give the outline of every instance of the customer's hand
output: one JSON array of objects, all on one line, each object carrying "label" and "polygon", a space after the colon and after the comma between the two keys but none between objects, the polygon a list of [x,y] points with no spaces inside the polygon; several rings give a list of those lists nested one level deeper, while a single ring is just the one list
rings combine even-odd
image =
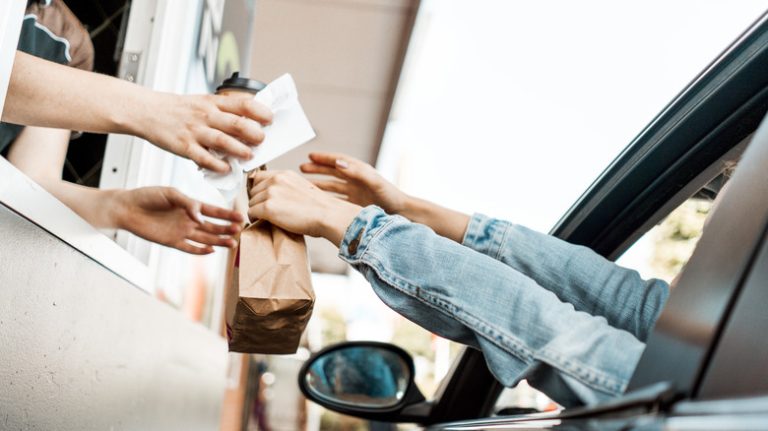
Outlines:
[{"label": "customer's hand", "polygon": [[[238,212],[201,203],[186,196],[175,189],[167,187],[145,187],[132,190],[117,191],[111,204],[116,227],[129,231],[142,238],[190,253],[199,255],[213,253],[213,246],[233,247],[236,241],[231,237],[241,229],[242,217]],[[226,224],[216,224],[201,220],[201,215],[226,221]]]},{"label": "customer's hand", "polygon": [[324,179],[320,180],[312,180],[313,184],[325,191],[341,195],[351,202],[360,206],[377,205],[390,214],[397,214],[404,210],[408,196],[381,176],[371,165],[343,154],[318,152],[309,154],[311,162],[300,165],[301,172],[312,174],[321,174],[335,177],[339,180]]},{"label": "customer's hand", "polygon": [[298,174],[290,171],[257,171],[250,175],[255,184],[249,192],[250,197],[248,214],[251,219],[264,219],[284,229],[296,233],[325,238],[339,246],[347,228],[360,211],[360,207],[327,194]]},{"label": "customer's hand", "polygon": [[149,105],[129,127],[131,133],[144,138],[158,146],[177,155],[191,159],[201,167],[224,173],[229,170],[229,165],[211,154],[208,150],[215,150],[221,154],[247,160],[251,158],[251,147],[261,143],[265,136],[262,126],[272,122],[272,113],[266,106],[254,100],[253,95],[179,95],[149,92],[147,96],[150,100]]}]

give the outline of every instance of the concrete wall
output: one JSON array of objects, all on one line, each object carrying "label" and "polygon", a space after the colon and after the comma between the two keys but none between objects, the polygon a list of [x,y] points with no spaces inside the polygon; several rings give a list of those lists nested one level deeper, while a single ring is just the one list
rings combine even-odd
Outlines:
[{"label": "concrete wall", "polygon": [[219,428],[221,402],[224,391],[227,359],[225,341],[201,326],[188,321],[177,311],[153,298],[19,215],[0,204],[0,368],[0,430],[214,430]]}]

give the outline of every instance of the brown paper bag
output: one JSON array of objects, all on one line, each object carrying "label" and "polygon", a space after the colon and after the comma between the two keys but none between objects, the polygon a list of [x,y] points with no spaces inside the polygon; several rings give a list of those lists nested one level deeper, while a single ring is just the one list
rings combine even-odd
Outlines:
[{"label": "brown paper bag", "polygon": [[311,283],[310,270],[304,237],[288,232],[261,219],[245,228],[240,235],[238,255],[235,261],[227,307],[227,334],[230,351],[247,353],[288,354],[296,352],[302,334],[311,316],[315,298]]}]

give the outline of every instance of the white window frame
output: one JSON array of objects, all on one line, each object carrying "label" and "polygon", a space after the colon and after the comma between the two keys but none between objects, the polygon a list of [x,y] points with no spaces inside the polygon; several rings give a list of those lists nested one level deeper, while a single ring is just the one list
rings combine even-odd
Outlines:
[{"label": "white window frame", "polygon": [[0,39],[0,112],[3,112],[4,104],[14,59],[26,3],[22,0],[6,0],[0,3]]},{"label": "white window frame", "polygon": [[[118,77],[158,91],[182,94],[190,92],[203,93],[208,92],[205,70],[198,54],[199,33],[205,11],[214,8],[223,9],[224,0],[134,0],[131,6]],[[201,176],[191,162],[183,160],[137,137],[113,134],[108,136],[99,187],[128,189],[157,185],[178,187],[190,197],[224,207],[228,203],[212,188],[203,184],[198,189],[186,190],[178,183],[179,177]],[[138,264],[143,265],[151,280],[153,294],[169,286],[178,286],[184,274],[177,265],[182,258],[178,252],[144,240],[124,231],[112,232],[113,239],[127,251]],[[213,330],[222,317],[224,294],[224,276],[227,252],[218,248],[214,255],[207,257],[209,269],[216,267],[221,276],[210,286],[214,291],[210,320]]]}]

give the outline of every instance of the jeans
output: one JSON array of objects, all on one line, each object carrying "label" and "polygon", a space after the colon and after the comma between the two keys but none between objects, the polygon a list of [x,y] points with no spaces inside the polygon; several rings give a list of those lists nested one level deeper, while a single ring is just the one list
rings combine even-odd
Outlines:
[{"label": "jeans", "polygon": [[503,385],[512,387],[523,378],[564,406],[597,403],[622,393],[626,388],[644,348],[644,344],[668,296],[669,286],[661,280],[642,280],[637,272],[620,267],[589,250],[511,223],[477,215],[472,216],[462,245],[438,235],[428,227],[386,213],[375,205],[363,209],[348,228],[340,247],[339,256],[364,275],[380,298],[391,308],[431,332],[481,350],[492,373]]}]

